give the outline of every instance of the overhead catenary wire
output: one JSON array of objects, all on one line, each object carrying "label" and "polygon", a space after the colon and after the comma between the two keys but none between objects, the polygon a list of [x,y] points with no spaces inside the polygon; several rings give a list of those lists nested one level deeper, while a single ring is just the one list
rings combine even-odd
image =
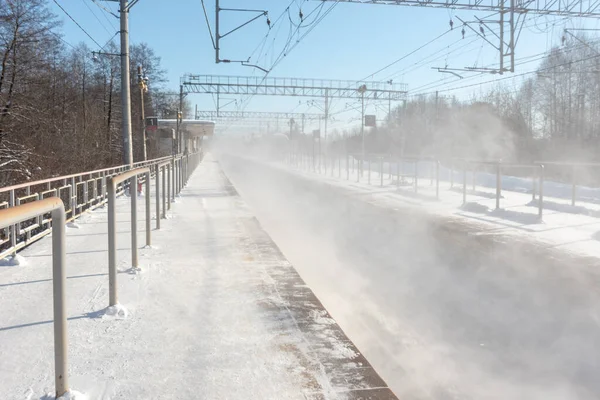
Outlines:
[{"label": "overhead catenary wire", "polygon": [[80,30],[86,34],[98,47],[102,47],[83,27],[63,8],[57,0],[53,0],[53,1],[69,18],[78,26]]},{"label": "overhead catenary wire", "polygon": [[[547,51],[524,57],[516,60],[518,61],[514,66],[518,66],[542,60],[548,56],[551,55],[554,50]],[[436,83],[447,80],[453,78],[443,78],[439,80],[422,85],[416,88],[411,91],[417,92],[421,90],[430,90],[448,85],[458,81],[456,78],[449,82],[437,85]],[[562,49],[561,51],[566,53],[574,51],[582,48],[587,46],[581,45],[576,46],[572,46],[567,49]],[[464,82],[466,80],[470,80],[489,74],[486,72],[480,72],[475,75],[465,78],[460,81]],[[488,67],[493,67],[498,65],[498,62],[493,64],[489,64]],[[590,44],[596,43],[600,42],[600,38],[596,40],[589,43]],[[413,95],[419,95],[418,93]]]},{"label": "overhead catenary wire", "polygon": [[205,5],[204,0],[201,0],[201,2],[207,26],[212,43],[213,47],[213,49],[216,49],[216,45],[215,41],[210,24],[208,17],[208,16]]},{"label": "overhead catenary wire", "polygon": [[88,2],[88,0],[81,0],[89,11],[91,12],[94,17],[102,27],[107,33],[111,34],[111,32],[92,9],[89,5]]},{"label": "overhead catenary wire", "polygon": [[590,60],[600,58],[600,54],[596,54],[596,55],[573,61],[569,61],[561,64],[554,65],[544,68],[513,75],[502,78],[471,84],[445,89],[427,93],[421,93],[415,94],[412,96],[433,94],[437,92],[447,92],[461,89],[483,85],[484,84],[493,83],[506,80],[541,72],[555,68],[571,64]]}]

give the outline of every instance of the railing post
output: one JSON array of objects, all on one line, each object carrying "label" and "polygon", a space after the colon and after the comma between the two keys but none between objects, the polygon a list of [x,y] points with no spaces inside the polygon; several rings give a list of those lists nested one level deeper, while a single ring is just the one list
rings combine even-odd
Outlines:
[{"label": "railing post", "polygon": [[417,193],[418,193],[418,184],[419,166],[419,160],[417,159],[414,164],[415,171],[414,180],[414,192]]},{"label": "railing post", "polygon": [[[151,246],[151,195],[150,190],[151,192],[151,175],[150,171],[147,171],[145,179],[145,185],[146,191],[145,196],[146,210],[146,246]],[[157,191],[158,193],[158,186]]]},{"label": "railing post", "polygon": [[501,164],[499,161],[496,166],[496,210],[500,209],[501,186]]},{"label": "railing post", "polygon": [[540,165],[539,186],[539,194],[538,215],[540,220],[541,220],[543,215],[543,208],[544,186],[544,165],[542,164]]},{"label": "railing post", "polygon": [[171,172],[170,176],[171,182],[171,195],[172,200],[175,200],[175,195],[176,195],[175,191],[176,183],[175,175],[176,173],[175,168],[176,170],[175,163],[175,159],[172,160],[171,168]]},{"label": "railing post", "polygon": [[106,198],[106,172],[104,171],[102,172],[101,189],[102,191],[101,202],[105,202]]},{"label": "railing post", "polygon": [[75,218],[76,214],[77,198],[77,190],[74,177],[72,177],[71,180],[70,192],[71,212],[71,218]]},{"label": "railing post", "polygon": [[165,177],[167,165],[163,165],[162,169],[161,170],[162,192],[162,218],[166,218],[166,192],[167,194],[166,188],[167,186]]},{"label": "railing post", "polygon": [[86,179],[85,181],[84,179],[83,184],[84,191],[83,196],[83,203],[82,212],[87,207],[89,199],[88,187],[88,183]]},{"label": "railing post", "polygon": [[160,174],[160,168],[159,164],[156,164],[155,171],[155,198],[156,226],[156,230],[160,229]]},{"label": "railing post", "polygon": [[349,156],[350,155],[346,154],[346,176],[347,180],[349,180],[350,174],[350,161]]},{"label": "railing post", "polygon": [[576,165],[572,165],[572,200],[571,205],[574,206],[575,206],[576,200]]},{"label": "railing post", "polygon": [[[167,166],[167,206],[169,211],[171,208],[171,204],[172,194],[171,196],[172,190],[172,165],[170,162]],[[174,198],[174,193],[173,196]],[[166,211],[165,214],[166,216]]]},{"label": "railing post", "polygon": [[397,160],[396,165],[397,169],[396,167],[397,184],[397,188],[399,189],[400,185],[400,160]]},{"label": "railing post", "polygon": [[450,185],[451,189],[453,188],[454,184],[454,161],[453,158],[450,162]]},{"label": "railing post", "polygon": [[535,177],[536,171],[535,166],[533,170],[532,183],[532,201],[535,201],[536,199],[537,185]]},{"label": "railing post", "polygon": [[52,211],[52,247],[53,269],[53,297],[54,319],[55,374],[55,390],[57,399],[69,390],[68,377],[68,349],[67,318],[65,297],[66,277],[66,269],[65,265],[66,257],[66,236],[65,232],[66,216],[64,208],[61,201],[60,207]]},{"label": "railing post", "polygon": [[436,160],[435,165],[436,173],[435,171],[436,177],[436,199],[439,200],[439,186],[440,180],[439,178],[440,162],[439,160]]},{"label": "railing post", "polygon": [[138,261],[137,238],[137,183],[138,179],[136,175],[135,175],[130,178],[131,211],[131,236],[132,258],[132,267],[134,268],[138,267]]},{"label": "railing post", "polygon": [[117,263],[116,248],[116,191],[117,189],[112,176],[108,178],[108,243],[109,265],[109,306],[113,306],[117,304],[118,301],[117,296],[117,274],[116,267]]},{"label": "railing post", "polygon": [[466,203],[467,187],[467,165],[466,161],[463,161],[463,205],[467,204]]},{"label": "railing post", "polygon": [[383,187],[383,176],[384,172],[383,169],[383,157],[381,157],[380,160],[380,187]]},{"label": "railing post", "polygon": [[[10,236],[10,240],[11,246],[14,250],[13,255],[14,257],[16,255],[16,251],[17,237],[18,228],[17,224],[14,224],[9,227]],[[15,207],[15,191],[14,189],[9,191],[9,208],[14,207]]]},{"label": "railing post", "polygon": [[434,180],[434,162],[432,159],[430,163],[429,163],[430,181],[430,186],[433,186]]}]

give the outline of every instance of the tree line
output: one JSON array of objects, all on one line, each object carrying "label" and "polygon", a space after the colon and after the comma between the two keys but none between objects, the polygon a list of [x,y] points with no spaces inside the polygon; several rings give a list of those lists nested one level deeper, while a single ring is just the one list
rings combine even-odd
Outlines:
[{"label": "tree line", "polygon": [[[92,57],[92,49],[84,44],[71,45],[62,38],[57,18],[48,8],[45,0],[0,0],[0,186],[14,183],[109,167],[122,164],[120,73],[120,60],[118,56],[100,55]],[[179,99],[164,89],[166,71],[161,66],[161,58],[145,43],[132,44],[130,51],[130,65],[134,161],[142,160],[142,144],[141,96],[138,85],[137,66],[142,66],[145,74],[149,79],[150,90],[145,94],[145,115],[149,116],[158,114],[167,118],[175,117]],[[118,54],[121,50],[111,41],[101,52]],[[160,156],[157,148],[150,145],[148,157]]]},{"label": "tree line", "polygon": [[[600,38],[578,34],[563,37],[562,43],[541,56],[536,70],[532,73],[520,74],[518,65],[514,78],[502,79],[484,91],[479,90],[465,101],[446,95],[443,90],[410,97],[405,103],[397,107],[375,128],[368,129],[366,144],[368,152],[413,155],[432,155],[442,158],[462,158],[512,161],[516,162],[551,161],[577,161],[600,162]],[[349,131],[333,132],[339,139],[331,145],[341,149],[346,136],[351,152],[359,152],[361,147],[360,128]]]}]

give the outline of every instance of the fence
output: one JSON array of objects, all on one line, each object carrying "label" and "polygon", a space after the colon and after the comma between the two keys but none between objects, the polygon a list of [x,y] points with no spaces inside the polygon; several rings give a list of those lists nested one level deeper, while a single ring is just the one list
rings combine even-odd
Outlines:
[{"label": "fence", "polygon": [[[55,389],[57,398],[68,392],[67,363],[67,325],[64,290],[66,281],[65,252],[65,226],[68,220],[73,220],[83,213],[108,202],[109,284],[109,306],[117,304],[116,255],[116,196],[129,188],[131,203],[131,224],[132,266],[137,268],[137,177],[143,176],[146,189],[146,245],[151,245],[150,187],[152,172],[156,178],[156,199],[160,199],[160,174],[162,174],[162,182],[163,212],[161,217],[159,200],[156,209],[157,221],[166,216],[166,196],[170,203],[187,183],[191,174],[202,160],[200,152],[194,154],[163,158],[135,164],[134,170],[124,166],[62,177],[0,189],[0,193],[8,193],[10,200],[0,203],[0,229],[7,229],[8,235],[1,243],[7,247],[0,255],[0,259],[15,252],[52,231],[55,347]],[[70,193],[67,197],[60,197],[61,189]],[[25,221],[30,221],[29,225],[22,229],[21,224]],[[165,173],[169,176],[169,185],[165,185]],[[79,188],[83,188],[82,193],[78,193]],[[51,192],[55,196],[46,196]],[[26,240],[17,240],[24,236]],[[44,186],[48,189],[38,190]],[[72,217],[67,218],[68,211]]]},{"label": "fence", "polygon": [[[67,221],[72,221],[87,212],[105,204],[107,200],[107,179],[129,170],[130,166],[118,166],[109,168],[53,178],[6,187],[0,189],[0,210],[37,201],[51,196],[60,198],[64,204]],[[0,259],[12,254],[47,235],[50,231],[50,219],[40,216],[27,220],[0,230]],[[185,156],[179,155],[174,157],[167,157],[135,163],[132,168],[150,167],[167,162],[175,163]],[[117,194],[121,194],[127,188],[121,185]],[[175,171],[172,167],[170,172]]]},{"label": "fence", "polygon": [[[579,190],[596,190],[583,187],[586,178],[591,181],[598,176],[584,175],[585,169],[600,169],[600,163],[587,163],[544,161],[537,161],[530,163],[508,163],[501,160],[479,160],[454,158],[439,160],[434,157],[412,156],[399,157],[386,154],[366,154],[363,160],[362,154],[342,153],[330,154],[324,163],[330,170],[324,169],[326,176],[335,177],[335,169],[337,165],[337,177],[341,180],[345,168],[345,179],[349,181],[355,178],[356,182],[366,181],[368,185],[372,183],[372,170],[379,173],[379,186],[383,187],[385,170],[387,165],[389,178],[398,188],[402,185],[411,185],[416,194],[419,190],[419,179],[424,179],[423,171],[418,171],[424,163],[429,165],[431,186],[435,183],[436,198],[439,199],[440,167],[445,166],[449,171],[450,188],[454,191],[455,183],[463,183],[459,186],[463,196],[463,204],[467,203],[469,193],[468,189],[467,174],[472,173],[472,192],[476,191],[476,179],[478,172],[485,171],[495,176],[495,191],[496,209],[501,209],[502,191],[507,190],[502,181],[511,175],[502,175],[508,170],[519,169],[519,174],[514,176],[521,180],[529,180],[531,184],[532,206],[537,206],[539,219],[542,218],[544,210],[544,196],[553,196],[570,200],[572,207],[584,199]],[[323,172],[318,167],[319,162],[313,154],[305,153],[290,153],[287,158],[289,164],[294,167],[319,173]],[[569,195],[559,193],[556,185],[565,186],[561,183],[546,181],[549,167],[561,169],[552,173],[565,175],[565,171],[569,172],[571,189]],[[598,198],[596,202],[600,201],[600,189],[597,189]],[[411,163],[408,173],[404,168]],[[548,189],[551,193],[545,193]]]}]

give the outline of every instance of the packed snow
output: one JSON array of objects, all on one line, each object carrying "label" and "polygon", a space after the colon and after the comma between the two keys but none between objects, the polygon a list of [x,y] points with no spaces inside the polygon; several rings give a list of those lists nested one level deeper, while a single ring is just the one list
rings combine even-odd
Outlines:
[{"label": "packed snow", "polygon": [[[467,204],[462,208],[462,187],[451,191],[449,182],[442,183],[439,202],[429,179],[422,179],[416,194],[412,186],[400,186],[386,174],[383,187],[373,171],[370,186],[366,176],[358,180],[354,173],[349,181],[330,170],[325,174],[242,156],[222,154],[223,168],[271,236],[333,317],[400,398],[419,399],[480,399],[505,400],[592,399],[600,397],[598,358],[600,335],[598,311],[600,276],[597,272],[596,241],[591,235],[600,230],[600,223],[590,216],[546,210],[541,223],[530,194],[504,191],[500,210],[495,211],[495,189],[477,185],[475,194],[469,181]],[[551,201],[569,203],[568,199],[546,198]]]},{"label": "packed snow", "polygon": [[[354,393],[388,393],[386,398],[393,398],[386,386],[343,333],[264,232],[245,203],[229,186],[217,163],[208,156],[198,168],[158,231],[152,230],[153,247],[139,249],[140,273],[130,273],[129,197],[117,198],[118,306],[108,308],[107,209],[100,208],[77,219],[78,229],[67,229],[67,282],[66,289],[69,349],[69,386],[90,399],[227,399],[347,399]],[[54,388],[53,353],[51,240],[48,236],[19,253],[29,264],[25,267],[0,268],[0,390],[7,399],[48,399]],[[139,202],[138,222],[140,241],[143,236],[144,224],[143,202]],[[74,390],[62,398],[80,399]]]}]

